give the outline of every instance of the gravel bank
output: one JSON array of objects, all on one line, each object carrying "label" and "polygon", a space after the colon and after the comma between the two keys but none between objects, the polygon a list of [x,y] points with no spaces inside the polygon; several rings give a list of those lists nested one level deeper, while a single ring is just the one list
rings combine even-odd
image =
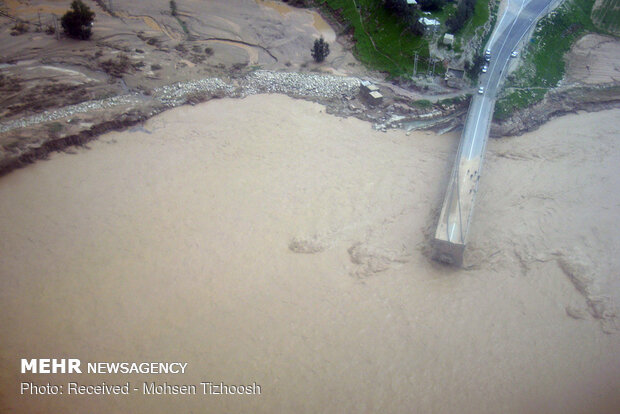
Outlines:
[{"label": "gravel bank", "polygon": [[16,120],[0,123],[0,133],[61,119],[81,113],[85,113],[95,110],[112,108],[121,105],[144,104],[150,103],[161,106],[165,109],[174,107],[184,104],[194,96],[211,97],[245,97],[251,95],[265,93],[280,93],[295,97],[323,101],[328,101],[338,98],[353,98],[359,90],[360,80],[357,78],[309,73],[279,72],[261,70],[252,72],[241,78],[228,81],[218,78],[208,78],[185,82],[180,82],[156,88],[150,96],[138,94],[127,94],[104,99],[89,101],[73,105]]}]

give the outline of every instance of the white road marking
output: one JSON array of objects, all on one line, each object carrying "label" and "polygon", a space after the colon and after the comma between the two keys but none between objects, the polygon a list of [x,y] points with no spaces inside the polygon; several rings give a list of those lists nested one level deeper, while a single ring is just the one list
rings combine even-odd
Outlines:
[{"label": "white road marking", "polygon": [[[484,105],[484,95],[482,98],[483,100],[476,121],[470,148],[467,158],[471,159],[474,147],[475,139],[477,132],[480,119],[483,111]],[[514,27],[517,21],[519,16],[524,8],[525,3],[526,2],[522,3],[518,13],[512,23],[504,41],[497,54],[498,57],[503,50],[507,41],[510,37],[510,34]],[[497,60],[493,60],[493,66],[490,71],[485,88],[488,92],[490,82],[495,69],[497,65]]]},{"label": "white road marking", "polygon": [[492,45],[493,45],[494,39],[499,31],[499,29],[501,26],[502,22],[508,13],[508,11],[510,8],[510,0],[508,0],[508,3],[500,21],[497,26],[497,30],[495,30],[490,40],[487,44],[488,44],[488,49],[491,49]]}]

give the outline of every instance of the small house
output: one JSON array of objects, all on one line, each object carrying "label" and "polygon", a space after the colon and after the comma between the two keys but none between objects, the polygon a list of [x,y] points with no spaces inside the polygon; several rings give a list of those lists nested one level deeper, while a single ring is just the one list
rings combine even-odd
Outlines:
[{"label": "small house", "polygon": [[454,43],[454,36],[453,34],[445,33],[443,39],[443,44],[447,46],[452,46]]},{"label": "small house", "polygon": [[424,17],[420,17],[418,21],[423,25],[426,33],[432,33],[436,32],[439,28],[441,23],[437,20]]}]

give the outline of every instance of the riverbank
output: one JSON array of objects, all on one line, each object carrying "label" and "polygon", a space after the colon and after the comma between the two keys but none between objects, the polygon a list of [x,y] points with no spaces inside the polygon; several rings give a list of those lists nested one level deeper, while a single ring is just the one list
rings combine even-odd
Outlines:
[{"label": "riverbank", "polygon": [[[316,102],[326,106],[327,112],[344,117],[351,116],[372,123],[375,129],[385,131],[390,128],[423,129],[444,132],[461,128],[470,101],[467,96],[460,95],[434,100],[412,101],[411,94],[389,85],[380,83],[385,100],[378,105],[371,104],[360,93],[360,78],[313,73],[277,72],[260,70],[229,78],[207,78],[194,81],[181,82],[156,88],[147,95],[138,93],[121,95],[50,110],[31,116],[0,122],[0,176],[37,160],[46,158],[50,152],[88,143],[107,131],[124,129],[142,122],[166,110],[187,104],[193,105],[213,99],[228,97],[239,98],[262,93],[282,93],[292,97]],[[502,137],[521,134],[534,130],[554,118],[579,111],[597,111],[620,107],[619,88],[610,84],[600,86],[594,85],[565,88],[550,92],[544,100],[532,107],[517,111],[507,120],[492,123],[491,136]]]},{"label": "riverbank", "polygon": [[[193,104],[221,97],[244,97],[251,94],[276,92],[326,105],[328,112],[345,117],[351,116],[371,122],[376,129],[428,129],[444,132],[461,128],[470,97],[475,90],[457,90],[448,88],[436,80],[418,80],[419,85],[400,85],[386,81],[381,74],[368,71],[353,58],[350,36],[337,34],[316,10],[298,9],[274,1],[240,2],[233,7],[225,7],[218,1],[196,10],[189,4],[175,18],[169,14],[169,2],[159,1],[148,10],[137,4],[116,3],[114,12],[97,2],[97,21],[91,42],[80,42],[62,37],[58,39],[44,30],[52,15],[58,15],[62,9],[57,3],[41,0],[32,5],[18,0],[7,5],[8,14],[0,17],[0,39],[6,46],[0,58],[0,114],[0,175],[48,156],[50,152],[88,143],[106,131],[123,129],[140,123],[163,111],[186,103]],[[517,135],[537,128],[553,117],[581,110],[598,110],[620,106],[616,70],[608,63],[619,56],[618,40],[588,35],[577,44],[569,57],[568,85],[550,92],[540,104],[517,112],[493,125],[493,136]],[[332,45],[332,52],[323,64],[314,64],[309,53],[313,39],[324,36]],[[374,82],[384,97],[380,104],[371,104],[360,95],[358,85],[363,80]],[[14,19],[29,22],[24,32],[15,32]],[[177,27],[180,18],[189,34]]]},{"label": "riverbank", "polygon": [[0,176],[45,156],[51,151],[64,149],[68,146],[85,144],[107,130],[119,130],[143,121],[165,110],[187,104],[195,104],[217,98],[231,97],[239,98],[262,93],[281,93],[296,98],[308,100],[325,105],[328,112],[344,117],[351,116],[373,123],[375,129],[399,128],[408,122],[418,122],[440,128],[450,125],[456,126],[460,115],[466,112],[468,101],[465,97],[451,97],[426,105],[410,105],[410,96],[403,96],[385,85],[380,90],[385,94],[384,101],[377,105],[370,104],[360,92],[361,78],[314,73],[257,70],[233,77],[221,78],[208,78],[185,82],[180,82],[156,88],[147,95],[136,93],[82,103],[0,123],[0,141],[2,145],[0,157]]}]

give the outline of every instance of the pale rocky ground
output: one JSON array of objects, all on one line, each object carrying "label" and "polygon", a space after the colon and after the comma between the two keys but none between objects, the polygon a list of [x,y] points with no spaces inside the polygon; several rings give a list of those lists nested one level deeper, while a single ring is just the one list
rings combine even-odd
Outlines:
[{"label": "pale rocky ground", "polygon": [[[129,131],[108,133],[73,154],[60,154],[4,176],[0,181],[0,326],[4,327],[0,364],[0,412],[167,412],[338,413],[348,412],[535,413],[617,413],[620,409],[620,340],[616,306],[620,303],[618,212],[620,205],[619,110],[565,116],[521,137],[490,141],[464,269],[447,268],[428,260],[428,247],[459,136],[427,132],[375,131],[364,121],[327,115],[323,106],[278,95],[257,95],[242,99],[225,99],[170,110]],[[47,397],[19,396],[19,381],[64,382],[73,380],[86,384],[156,381],[182,384],[208,381],[261,384],[262,395],[241,397],[211,396]],[[186,376],[106,375],[19,375],[18,358],[39,356],[77,357],[85,361],[188,361]]]},{"label": "pale rocky ground", "polygon": [[567,68],[565,80],[569,83],[578,83],[587,85],[604,84],[620,84],[620,43],[617,38],[593,34],[589,34],[581,38],[573,47],[571,51],[566,57]]},{"label": "pale rocky ground", "polygon": [[[293,8],[275,1],[236,0],[232,1],[177,1],[179,18],[186,24],[189,35],[184,32],[181,25],[171,14],[168,0],[141,2],[114,1],[111,15],[93,1],[85,1],[96,14],[92,38],[89,42],[77,41],[35,31],[40,20],[43,28],[53,23],[53,16],[62,16],[67,9],[67,2],[50,0],[36,1],[13,0],[5,3],[5,9],[10,15],[31,23],[28,32],[17,36],[10,35],[14,22],[6,17],[0,18],[0,40],[3,45],[0,55],[1,62],[20,63],[18,73],[12,73],[9,66],[6,76],[18,79],[23,72],[39,73],[39,88],[44,81],[76,83],[88,86],[111,83],[107,88],[107,93],[119,93],[125,87],[147,91],[156,87],[171,83],[215,75],[230,74],[258,66],[268,69],[315,70],[339,74],[366,73],[342,44],[336,42],[336,33],[316,11]],[[315,65],[309,52],[315,39],[321,36],[329,41],[332,49],[325,65]],[[115,62],[123,52],[133,65],[122,73],[122,78],[106,75],[103,64],[111,59]],[[78,73],[64,71],[65,79],[59,79],[58,67],[72,69]]]}]

